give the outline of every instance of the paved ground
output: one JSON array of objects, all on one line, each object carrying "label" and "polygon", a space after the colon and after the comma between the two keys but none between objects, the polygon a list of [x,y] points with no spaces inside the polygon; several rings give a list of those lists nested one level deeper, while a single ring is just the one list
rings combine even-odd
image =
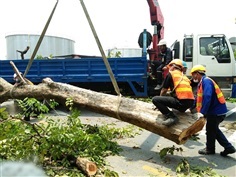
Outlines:
[{"label": "paved ground", "polygon": [[[136,136],[133,138],[122,139],[118,141],[123,150],[120,154],[120,156],[111,156],[107,158],[110,164],[110,168],[115,171],[118,172],[121,177],[132,176],[138,176],[142,177],[151,176],[165,177],[170,176],[176,176],[175,171],[177,165],[183,158],[187,159],[190,164],[196,166],[208,166],[213,168],[216,173],[223,175],[230,177],[236,177],[236,154],[230,155],[229,157],[225,158],[219,155],[219,152],[224,149],[217,143],[217,149],[216,147],[217,154],[214,155],[204,156],[198,154],[198,150],[205,147],[205,130],[201,131],[199,136],[200,140],[196,141],[189,140],[183,145],[178,145],[171,141],[145,130],[143,130],[140,135]],[[80,117],[83,122],[93,124],[106,124],[111,122],[115,123],[120,126],[122,125],[124,126],[128,125],[128,124],[112,118],[98,114],[90,112],[86,110],[81,110],[81,115]],[[172,147],[173,145],[176,147],[181,147],[184,151],[181,153],[174,153],[174,155],[168,155],[165,161],[161,160],[159,156],[160,150],[166,147]],[[232,143],[236,146],[236,130],[228,130],[222,126],[221,128],[224,132],[231,143]],[[232,121],[236,121],[235,113],[229,116],[224,122],[224,125]]]},{"label": "paved ground", "polygon": [[[236,177],[236,153],[225,158],[220,156],[218,153],[224,149],[216,142],[217,147],[216,150],[217,154],[213,155],[203,156],[198,154],[198,150],[205,147],[205,130],[202,130],[199,135],[200,141],[195,141],[189,140],[183,145],[178,145],[171,141],[145,130],[142,130],[140,135],[135,136],[134,138],[130,138],[118,140],[119,145],[122,147],[123,151],[119,156],[111,156],[106,159],[110,164],[110,169],[118,172],[120,177],[138,177],[151,177],[155,176],[160,177],[176,176],[175,170],[177,165],[183,158],[187,159],[190,164],[195,166],[208,166],[212,168],[219,174],[224,175],[228,177]],[[92,112],[81,108],[81,117],[82,122],[92,124],[103,124],[114,123],[118,126],[126,126],[130,124],[123,122],[116,119]],[[227,124],[236,121],[235,104],[227,104],[230,111],[227,118],[222,124],[221,128],[224,132],[230,142],[236,146],[236,131],[232,129],[227,129],[225,128]],[[171,146],[180,147],[183,149],[183,153],[175,152],[174,155],[168,155],[164,163],[164,161],[160,159],[159,154],[160,150],[166,147],[173,147]],[[66,112],[65,112],[59,110],[52,114],[59,116],[67,116]],[[10,106],[10,110],[15,109]],[[0,105],[4,107],[4,104]]]}]

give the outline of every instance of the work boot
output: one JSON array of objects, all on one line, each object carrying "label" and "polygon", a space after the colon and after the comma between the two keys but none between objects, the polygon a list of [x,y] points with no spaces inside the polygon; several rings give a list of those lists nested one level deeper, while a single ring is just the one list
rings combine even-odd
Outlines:
[{"label": "work boot", "polygon": [[154,89],[155,90],[159,90],[163,87],[162,86],[158,84]]},{"label": "work boot", "polygon": [[206,148],[202,149],[201,148],[198,152],[199,154],[206,155],[215,154],[215,151],[211,150],[209,150]]},{"label": "work boot", "polygon": [[165,115],[166,119],[166,120],[161,123],[166,126],[170,126],[176,124],[178,121],[178,117],[172,112],[169,113]]},{"label": "work boot", "polygon": [[220,153],[221,156],[227,156],[228,154],[232,154],[236,152],[236,149],[233,147],[229,148],[228,148],[221,152]]}]

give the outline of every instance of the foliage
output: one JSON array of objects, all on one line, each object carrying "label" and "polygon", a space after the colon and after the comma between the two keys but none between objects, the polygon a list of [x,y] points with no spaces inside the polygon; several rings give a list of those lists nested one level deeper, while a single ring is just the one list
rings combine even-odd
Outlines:
[{"label": "foliage", "polygon": [[227,100],[226,98],[227,102],[234,103],[236,102],[236,98],[227,98]]},{"label": "foliage", "polygon": [[51,54],[47,57],[43,57],[42,55],[37,55],[36,58],[37,60],[48,59],[52,59],[53,58],[53,54]]},{"label": "foliage", "polygon": [[120,51],[116,51],[114,55],[114,53],[110,51],[108,54],[107,58],[120,58],[121,56],[121,52]]},{"label": "foliage", "polygon": [[8,112],[7,112],[5,107],[1,107],[3,108],[0,108],[0,119],[7,119],[9,115]]},{"label": "foliage", "polygon": [[181,160],[181,161],[178,165],[176,169],[177,175],[179,177],[186,177],[184,176],[193,177],[213,177],[211,176],[218,177],[223,177],[223,175],[220,175],[213,171],[212,168],[204,166],[194,166],[190,165],[188,161],[185,158]]},{"label": "foliage", "polygon": [[49,103],[48,101],[47,103],[49,107],[49,108],[54,109],[58,106],[59,106],[59,103],[57,102],[53,99],[49,99]]},{"label": "foliage", "polygon": [[197,136],[200,134],[193,134],[189,139],[189,140],[196,141],[200,140],[201,139]]},{"label": "foliage", "polygon": [[169,154],[173,155],[174,153],[174,151],[180,152],[178,151],[182,152],[184,150],[180,147],[181,148],[177,148],[173,145],[172,147],[167,147],[162,149],[159,153],[161,159],[164,159],[162,158],[166,157],[167,154]]},{"label": "foliage", "polygon": [[184,174],[189,174],[190,170],[190,166],[188,162],[184,157],[178,165],[176,169],[176,171],[177,173],[184,172]]},{"label": "foliage", "polygon": [[[93,130],[93,133],[102,133],[102,135],[109,139],[121,139],[127,137],[135,137],[133,136],[138,135],[141,130],[141,128],[136,129],[138,128],[137,127],[133,125],[129,125],[125,127],[121,128],[117,128],[110,126],[112,125],[107,124],[99,127],[96,125],[91,129],[89,129],[89,131]],[[92,126],[88,125],[86,126],[90,127]]]},{"label": "foliage", "polygon": [[68,107],[70,111],[73,109],[73,99],[70,97],[66,99],[66,103],[65,103],[67,107]]},{"label": "foliage", "polygon": [[37,54],[36,59],[43,59],[43,56],[42,55],[38,55]]},{"label": "foliage", "polygon": [[104,170],[104,176],[107,177],[119,177],[118,173],[113,171],[108,170],[110,169],[105,169],[107,170]]},{"label": "foliage", "polygon": [[134,98],[140,101],[147,102],[147,103],[151,103],[152,102],[152,98],[148,98],[150,97],[146,98]]},{"label": "foliage", "polygon": [[34,116],[39,117],[40,114],[48,113],[50,109],[48,108],[55,109],[55,107],[59,105],[58,103],[51,99],[50,98],[49,104],[49,108],[44,104],[36,99],[34,98],[30,98],[26,97],[25,99],[21,100],[16,100],[18,104],[21,109],[21,113],[20,114],[24,115],[26,117]]},{"label": "foliage", "polygon": [[115,58],[120,58],[121,56],[121,52],[119,51],[118,50],[115,54]]},{"label": "foliage", "polygon": [[50,54],[48,58],[48,59],[52,59],[53,58],[53,54]]},{"label": "foliage", "polygon": [[[122,150],[114,139],[130,136],[133,136],[135,132],[131,126],[127,128],[119,129],[121,128],[111,128],[107,125],[101,126],[96,125],[94,126],[83,124],[79,118],[80,114],[79,110],[73,108],[73,102],[69,98],[66,103],[70,108],[70,115],[65,119],[58,119],[47,117],[43,121],[36,123],[25,122],[20,118],[14,117],[8,118],[1,122],[0,127],[1,131],[0,140],[2,144],[0,148],[0,159],[7,160],[27,160],[32,161],[33,159],[37,159],[37,163],[44,167],[45,170],[49,176],[60,176],[64,175],[73,176],[84,176],[75,165],[75,159],[78,157],[84,157],[96,163],[99,169],[105,176],[119,176],[116,172],[104,169],[106,163],[104,159],[106,156],[118,154]],[[47,110],[44,105],[32,99],[24,99],[28,101],[18,101],[24,109],[26,104],[35,103],[31,105],[33,110]]]},{"label": "foliage", "polygon": [[[194,166],[190,165],[187,159],[183,158],[182,160],[181,158],[181,162],[179,162],[176,168],[176,172],[178,177],[187,177],[185,176],[192,177],[212,177],[210,176],[219,177],[224,177],[220,175],[219,175],[215,172],[212,169],[212,168],[204,166],[205,167],[198,166]],[[171,147],[163,148],[160,152],[159,154],[161,159],[165,159],[163,158],[166,157],[167,154],[169,154],[173,155],[174,153],[174,151],[181,152],[183,152],[183,149],[181,148],[177,148],[174,146]]]}]

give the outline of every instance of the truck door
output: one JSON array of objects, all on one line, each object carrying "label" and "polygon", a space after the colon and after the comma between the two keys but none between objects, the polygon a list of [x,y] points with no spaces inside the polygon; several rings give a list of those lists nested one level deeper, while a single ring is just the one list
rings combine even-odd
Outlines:
[{"label": "truck door", "polygon": [[196,41],[192,42],[197,46],[194,50],[193,59],[193,64],[201,64],[205,66],[207,70],[207,75],[210,76],[218,77],[233,76],[234,72],[234,61],[230,54],[229,43],[228,44],[224,35],[218,36],[212,35],[210,36],[198,36]]}]

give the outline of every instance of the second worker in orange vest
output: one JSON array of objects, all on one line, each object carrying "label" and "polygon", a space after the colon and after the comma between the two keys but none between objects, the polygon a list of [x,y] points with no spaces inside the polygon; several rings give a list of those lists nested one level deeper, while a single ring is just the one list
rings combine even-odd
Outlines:
[{"label": "second worker in orange vest", "polygon": [[229,142],[223,133],[220,129],[219,126],[226,116],[227,110],[226,102],[223,94],[221,90],[214,80],[206,76],[205,71],[206,73],[206,69],[204,66],[200,65],[195,65],[191,70],[192,78],[199,81],[197,93],[197,100],[196,105],[197,111],[204,115],[207,121],[206,122],[206,146],[204,149],[200,149],[198,152],[199,154],[206,155],[211,154],[215,154],[216,143],[216,139],[218,141],[220,145],[224,147],[224,151],[220,152],[220,155],[225,156],[229,155],[227,154],[232,154],[236,152],[236,150],[233,145]]},{"label": "second worker in orange vest", "polygon": [[[183,65],[182,60],[178,59],[174,59],[168,64],[169,70],[169,72],[164,81],[162,89],[160,93],[160,96],[157,96],[153,97],[152,101],[153,103],[160,112],[164,115],[165,115],[166,119],[162,124],[168,126],[170,126],[178,122],[178,117],[168,108],[173,108],[181,112],[184,112],[191,107],[194,103],[194,95],[192,91],[192,87],[190,85],[190,80],[184,75],[183,70]],[[167,96],[166,94],[168,90],[169,88],[171,91],[171,96]]]}]

